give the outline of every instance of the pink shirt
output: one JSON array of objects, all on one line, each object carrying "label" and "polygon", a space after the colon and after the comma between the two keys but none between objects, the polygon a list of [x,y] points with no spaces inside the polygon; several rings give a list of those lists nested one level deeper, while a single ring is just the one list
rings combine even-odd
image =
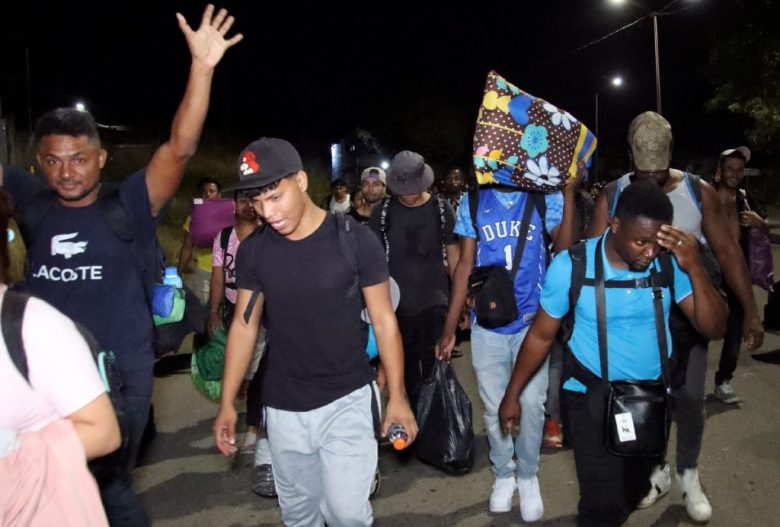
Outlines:
[{"label": "pink shirt", "polygon": [[[220,242],[221,235],[219,234],[215,237],[213,245],[213,252],[212,267],[226,267],[225,280],[225,284],[236,284],[235,271],[235,258],[240,242],[237,237],[236,229],[233,228],[228,239],[227,254],[223,252]],[[225,287],[225,296],[231,303],[235,304],[237,297],[237,289]]]},{"label": "pink shirt", "polygon": [[[50,305],[37,298],[30,298],[25,311],[22,332],[28,366],[30,380],[29,384],[19,372],[10,357],[4,340],[0,337],[0,426],[20,431],[37,431],[56,419],[70,415],[93,401],[105,391],[99,376],[92,353],[71,320]],[[8,289],[0,284],[0,302]]]}]

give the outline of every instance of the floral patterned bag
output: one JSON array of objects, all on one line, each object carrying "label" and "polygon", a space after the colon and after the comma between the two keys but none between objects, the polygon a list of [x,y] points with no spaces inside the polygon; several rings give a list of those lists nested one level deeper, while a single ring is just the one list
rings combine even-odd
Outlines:
[{"label": "floral patterned bag", "polygon": [[554,192],[562,189],[566,180],[576,174],[577,162],[583,160],[588,167],[597,142],[596,137],[581,123],[567,112],[514,86],[492,70],[488,75],[478,116],[473,145],[473,161],[478,183],[482,185],[496,183],[517,187],[526,191]]}]

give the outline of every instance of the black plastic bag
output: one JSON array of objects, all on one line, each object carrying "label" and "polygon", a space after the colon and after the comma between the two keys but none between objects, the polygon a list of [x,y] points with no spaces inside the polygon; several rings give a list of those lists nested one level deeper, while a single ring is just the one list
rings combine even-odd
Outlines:
[{"label": "black plastic bag", "polygon": [[470,471],[474,465],[472,414],[471,402],[460,384],[450,363],[437,360],[430,378],[421,387],[417,410],[417,419],[419,430],[415,443],[418,458],[443,470],[455,474],[464,474]]}]

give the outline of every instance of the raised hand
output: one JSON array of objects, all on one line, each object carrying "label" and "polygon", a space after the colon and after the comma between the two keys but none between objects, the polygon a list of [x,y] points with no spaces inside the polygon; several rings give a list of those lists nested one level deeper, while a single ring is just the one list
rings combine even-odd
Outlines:
[{"label": "raised hand", "polygon": [[239,33],[227,40],[225,36],[235,21],[234,16],[229,16],[227,10],[221,9],[214,15],[214,5],[208,4],[204,11],[200,26],[197,31],[193,31],[182,14],[178,13],[176,15],[180,28],[186,39],[193,61],[212,68],[218,64],[227,49],[238,43],[243,39],[243,35]]}]

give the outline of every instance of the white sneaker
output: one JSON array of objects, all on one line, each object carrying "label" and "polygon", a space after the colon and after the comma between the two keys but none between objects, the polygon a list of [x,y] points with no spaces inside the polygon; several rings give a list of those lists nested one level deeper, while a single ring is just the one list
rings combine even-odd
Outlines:
[{"label": "white sneaker", "polygon": [[512,508],[512,501],[516,487],[515,479],[511,476],[506,478],[497,478],[494,483],[492,492],[490,497],[489,508],[490,512],[498,513],[499,512],[509,512]]},{"label": "white sneaker", "polygon": [[724,381],[716,385],[714,391],[714,395],[719,399],[725,404],[734,404],[740,401],[735,394],[730,380],[724,380]]},{"label": "white sneaker", "polygon": [[651,506],[668,493],[671,486],[670,466],[666,463],[663,467],[659,465],[655,467],[650,477],[651,488],[647,495],[638,503],[637,508],[642,509],[647,508]]},{"label": "white sneaker", "polygon": [[518,478],[517,482],[520,501],[520,507],[521,517],[524,522],[528,523],[537,521],[541,519],[543,515],[544,509],[539,487],[538,477],[535,475],[530,478]]},{"label": "white sneaker", "polygon": [[711,518],[712,510],[707,497],[701,487],[698,475],[698,469],[686,469],[682,475],[678,474],[676,476],[677,482],[681,490],[686,509],[689,515],[694,521],[701,522],[706,522]]}]

